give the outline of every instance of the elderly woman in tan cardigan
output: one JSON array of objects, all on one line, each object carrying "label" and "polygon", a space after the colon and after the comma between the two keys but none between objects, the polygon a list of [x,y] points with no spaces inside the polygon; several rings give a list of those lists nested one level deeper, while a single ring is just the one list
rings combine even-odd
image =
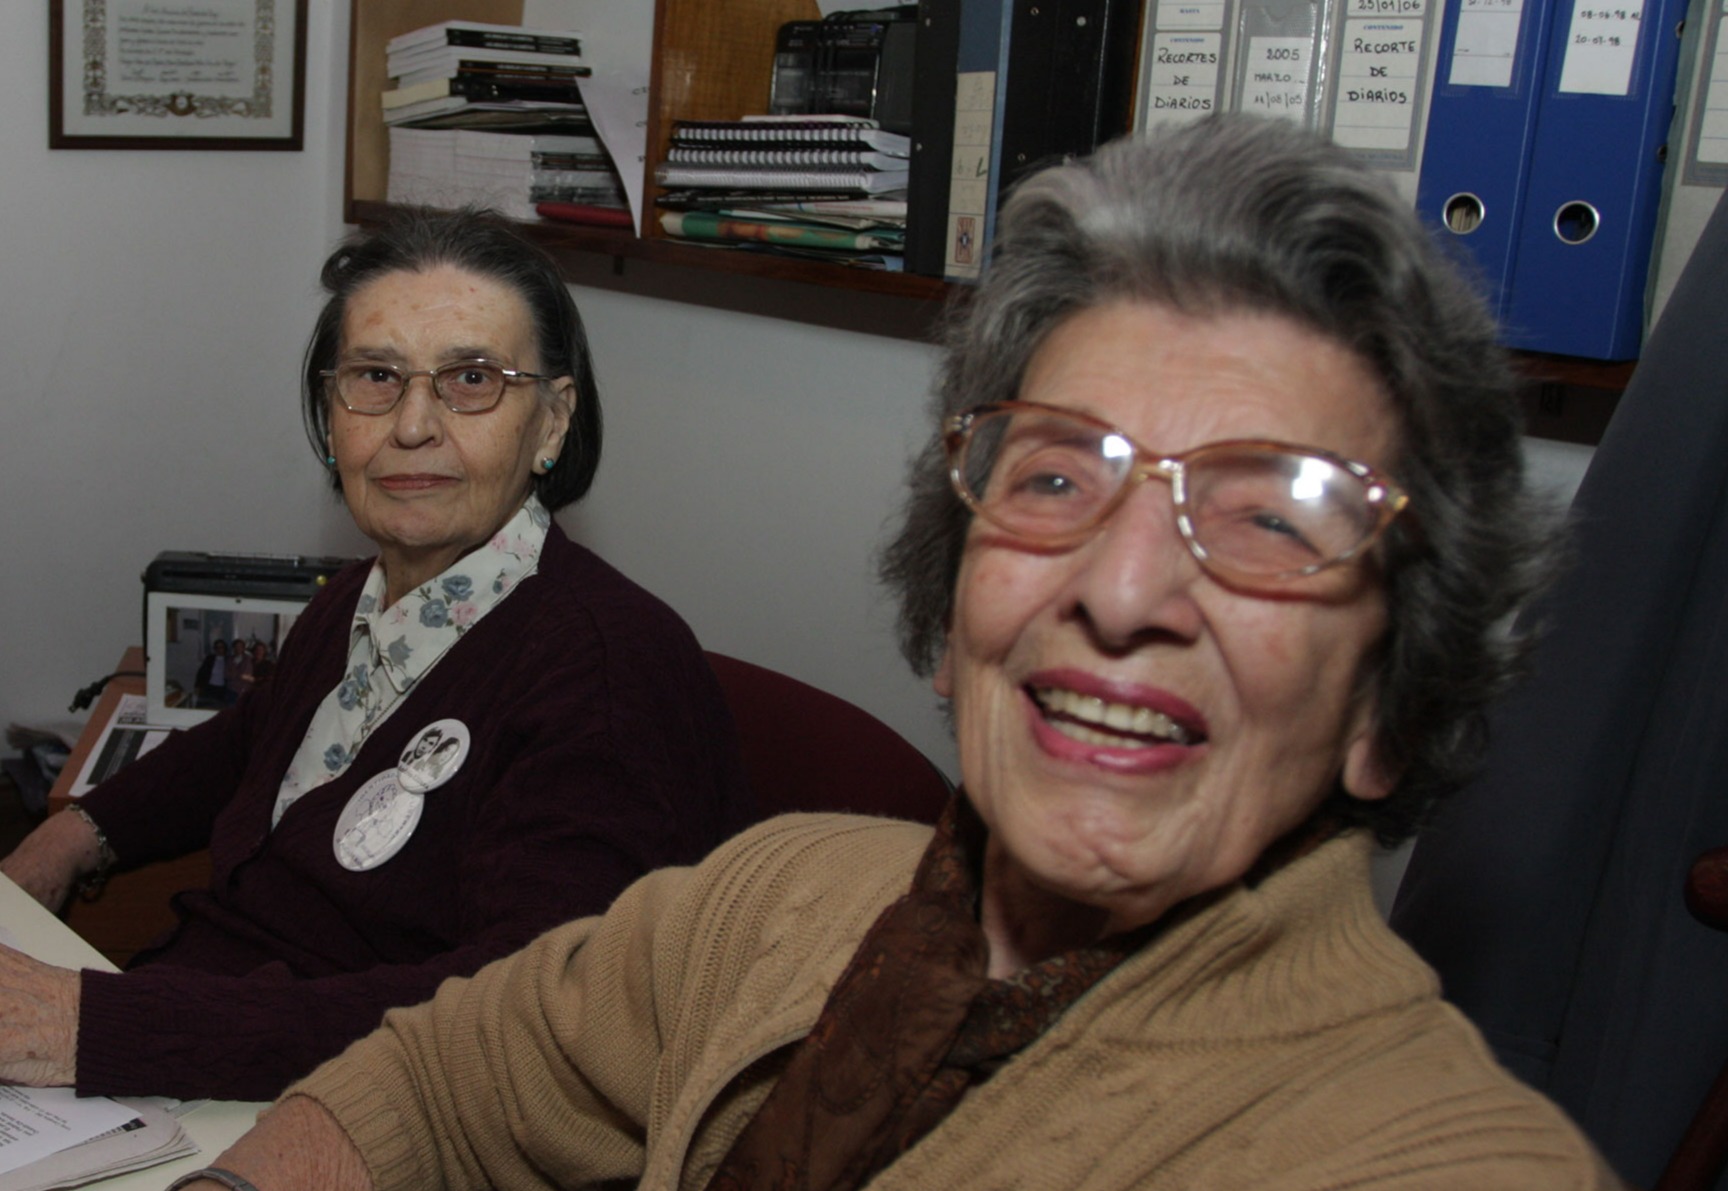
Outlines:
[{"label": "elderly woman in tan cardigan", "polygon": [[1014,193],[981,288],[949,331],[936,436],[915,469],[907,515],[883,568],[902,600],[903,644],[951,705],[963,786],[938,828],[829,815],[776,819],[724,846],[700,866],[650,874],[603,917],[574,923],[405,1012],[303,1082],[193,1186],[350,1187],[940,1188],[1591,1188],[1614,1178],[1563,1114],[1496,1066],[1471,1026],[1441,1001],[1433,974],[1382,925],[1369,893],[1370,849],[1402,838],[1474,762],[1481,709],[1507,676],[1519,646],[1496,629],[1531,593],[1546,549],[1522,486],[1516,405],[1491,321],[1391,192],[1344,154],[1289,126],[1224,116],[1035,175]]}]

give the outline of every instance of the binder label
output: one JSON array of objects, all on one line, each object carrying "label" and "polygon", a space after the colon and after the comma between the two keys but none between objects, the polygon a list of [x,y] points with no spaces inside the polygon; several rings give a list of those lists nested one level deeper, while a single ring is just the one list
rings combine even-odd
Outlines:
[{"label": "binder label", "polygon": [[1614,0],[1610,3],[1597,3],[1592,0],[1578,0],[1573,11],[1559,85],[1560,92],[1625,96],[1629,94],[1644,5],[1643,0]]},{"label": "binder label", "polygon": [[990,189],[990,169],[993,147],[996,71],[965,71],[957,74],[952,167],[944,274],[952,278],[977,278],[981,270],[984,224]]},{"label": "binder label", "polygon": [[1420,19],[1374,20],[1346,20],[1333,121],[1333,140],[1346,148],[1406,154],[1410,149],[1418,100],[1424,45],[1424,22]]},{"label": "binder label", "polygon": [[1250,39],[1242,68],[1243,86],[1241,104],[1242,110],[1306,122],[1310,114],[1313,53],[1314,47],[1312,38],[1296,36],[1262,36]]},{"label": "binder label", "polygon": [[1724,13],[1728,13],[1728,0],[1723,0],[1713,16],[1711,32],[1713,47],[1693,161],[1699,165],[1718,166],[1728,165],[1728,46],[1721,34]]},{"label": "binder label", "polygon": [[1220,30],[1224,24],[1225,0],[1159,0],[1156,6],[1156,27],[1163,30]]},{"label": "binder label", "polygon": [[1453,86],[1461,85],[1505,88],[1512,86],[1515,60],[1523,12],[1523,0],[1461,0],[1448,82]]},{"label": "binder label", "polygon": [[1147,78],[1144,125],[1150,127],[1173,120],[1200,116],[1216,109],[1222,72],[1222,34],[1217,32],[1155,33],[1152,43],[1152,58]]}]

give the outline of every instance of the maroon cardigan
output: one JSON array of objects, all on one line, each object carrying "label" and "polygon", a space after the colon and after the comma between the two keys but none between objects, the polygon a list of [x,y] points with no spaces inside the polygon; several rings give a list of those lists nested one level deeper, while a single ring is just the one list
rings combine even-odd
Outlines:
[{"label": "maroon cardigan", "polygon": [[[176,895],[178,926],[122,974],[83,972],[76,1087],[85,1094],[266,1099],[380,1023],[385,1008],[426,1000],[446,976],[471,973],[561,921],[602,911],[628,883],[655,867],[694,862],[751,816],[730,721],[719,687],[693,635],[674,612],[552,526],[536,573],[480,620],[404,698],[339,779],[306,793],[271,831],[270,816],[282,777],[317,707],[343,676],[353,610],[369,567],[351,566],[308,606],[289,636],[272,679],[229,709],[135,761],[82,800],[126,867],[211,848],[212,885]],[[389,767],[421,728],[444,717],[459,719],[471,730],[472,748],[456,778],[428,794],[419,826],[400,853],[367,873],[341,868],[333,851],[334,823],[358,786]]]}]

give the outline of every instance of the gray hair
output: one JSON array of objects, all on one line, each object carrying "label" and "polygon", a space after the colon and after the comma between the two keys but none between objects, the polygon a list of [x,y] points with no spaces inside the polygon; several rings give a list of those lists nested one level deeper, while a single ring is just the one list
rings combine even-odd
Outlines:
[{"label": "gray hair", "polygon": [[[1382,547],[1389,622],[1373,677],[1379,759],[1399,780],[1390,798],[1364,803],[1338,789],[1323,809],[1348,824],[1368,826],[1388,846],[1414,833],[1434,803],[1473,773],[1485,745],[1485,708],[1513,677],[1528,643],[1507,626],[1553,568],[1551,520],[1525,489],[1514,375],[1486,307],[1386,182],[1342,150],[1283,121],[1222,115],[1103,147],[1091,156],[1030,175],[1003,206],[990,261],[977,291],[953,306],[947,322],[935,404],[936,420],[974,405],[1015,398],[1028,363],[1052,329],[1075,312],[1123,300],[1153,302],[1203,317],[1244,310],[1287,317],[1354,350],[1378,378],[1397,418],[1397,447],[1388,469],[1411,497],[1411,511],[1394,523]],[[902,524],[880,558],[880,576],[899,597],[901,648],[917,672],[930,674],[941,659],[970,514],[950,489],[938,431],[913,464]]]}]

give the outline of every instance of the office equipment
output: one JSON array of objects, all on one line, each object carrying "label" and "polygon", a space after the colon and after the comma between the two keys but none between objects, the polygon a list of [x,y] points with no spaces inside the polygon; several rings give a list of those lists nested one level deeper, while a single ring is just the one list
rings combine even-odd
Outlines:
[{"label": "office equipment", "polygon": [[207,720],[219,707],[200,699],[196,687],[202,663],[215,640],[264,644],[272,658],[304,605],[349,560],[329,557],[161,552],[143,572],[147,722],[156,726],[184,726]]},{"label": "office equipment", "polygon": [[942,277],[954,144],[955,95],[961,0],[922,0],[917,7],[907,205],[905,271],[933,277]]},{"label": "office equipment", "polygon": [[1669,146],[1646,298],[1646,332],[1654,325],[1728,182],[1728,46],[1723,40],[1724,0],[1692,0],[1682,40],[1680,70],[1676,86],[1676,108],[1668,139]]},{"label": "office equipment", "polygon": [[1643,337],[1644,295],[1661,187],[1664,148],[1671,120],[1685,0],[1621,0],[1609,7],[1593,0],[1562,3],[1550,40],[1505,315],[1507,344],[1523,349],[1602,359],[1636,358]]},{"label": "office equipment", "polygon": [[785,23],[777,34],[768,110],[774,115],[843,114],[871,118],[887,129],[910,134],[913,118],[912,103],[916,24],[915,4],[878,10],[837,12],[821,20],[799,20]]},{"label": "office equipment", "polygon": [[1477,0],[1452,0],[1446,7],[1441,26],[1438,60],[1417,191],[1417,212],[1442,231],[1441,241],[1478,279],[1496,315],[1505,316],[1535,130],[1548,34],[1554,6],[1537,0],[1505,0],[1500,4]]}]

